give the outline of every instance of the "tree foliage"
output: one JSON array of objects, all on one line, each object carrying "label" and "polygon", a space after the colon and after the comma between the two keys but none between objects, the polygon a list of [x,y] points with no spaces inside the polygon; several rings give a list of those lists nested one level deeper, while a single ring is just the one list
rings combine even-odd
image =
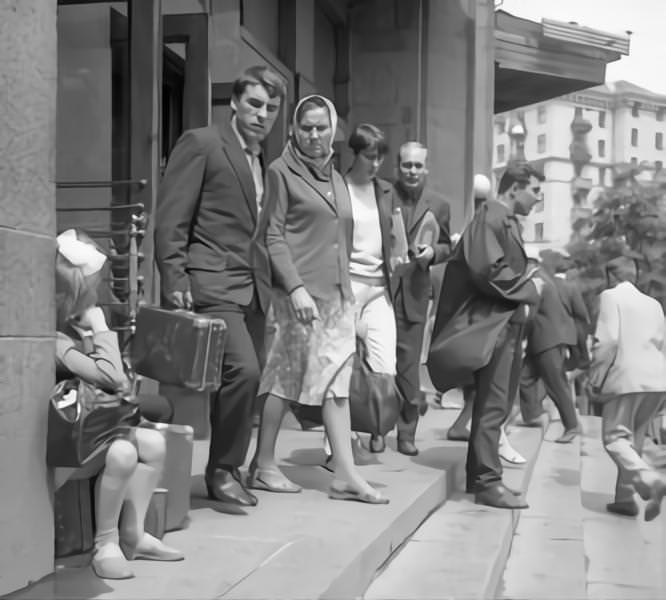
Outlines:
[{"label": "tree foliage", "polygon": [[571,241],[566,248],[579,270],[579,278],[589,305],[594,305],[593,299],[606,285],[605,265],[614,258],[621,256],[629,257],[636,261],[639,275],[638,286],[642,291],[656,298],[666,309],[666,185],[660,181],[642,182],[636,179],[637,169],[627,168],[616,173],[613,186],[605,189],[597,198],[588,216],[580,218],[574,223]]}]

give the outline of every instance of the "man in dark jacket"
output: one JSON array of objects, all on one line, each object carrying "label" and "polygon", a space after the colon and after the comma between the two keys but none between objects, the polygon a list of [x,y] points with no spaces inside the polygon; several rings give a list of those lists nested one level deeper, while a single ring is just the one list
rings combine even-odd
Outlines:
[{"label": "man in dark jacket", "polygon": [[[544,177],[527,163],[517,163],[506,169],[499,183],[497,200],[489,200],[480,206],[448,263],[439,300],[428,366],[434,384],[443,391],[469,383],[472,376],[477,393],[473,406],[471,429],[466,466],[468,492],[475,494],[475,502],[502,508],[526,508],[525,499],[502,484],[502,468],[498,451],[501,426],[507,417],[518,387],[521,364],[523,330],[526,318],[526,304],[536,305],[543,282],[529,270],[516,215],[527,215],[540,197],[540,182]],[[456,340],[446,354],[440,351],[451,337]],[[456,370],[446,363],[457,358]]]},{"label": "man in dark jacket", "polygon": [[[397,330],[396,383],[404,401],[402,413],[397,428],[397,448],[399,452],[412,456],[419,453],[414,441],[420,411],[425,405],[420,388],[420,359],[427,317],[431,286],[430,266],[444,262],[449,257],[451,245],[449,234],[450,209],[448,204],[424,188],[427,176],[427,148],[418,142],[410,141],[401,145],[398,156],[398,180],[395,185],[394,194],[395,207],[400,207],[408,244],[410,261],[406,264],[397,266],[392,276],[391,287]],[[419,239],[423,222],[434,219],[438,225],[438,235],[433,239]],[[380,452],[383,448],[383,439],[374,437],[371,441],[371,450]]]},{"label": "man in dark jacket", "polygon": [[209,498],[232,504],[256,505],[258,499],[244,487],[238,468],[244,463],[252,432],[252,412],[260,377],[265,315],[270,303],[271,285],[270,265],[264,239],[263,180],[261,144],[274,125],[285,93],[284,83],[276,73],[264,66],[256,66],[246,70],[233,85],[231,102],[232,114],[230,121],[219,125],[189,130],[183,134],[172,151],[160,189],[155,216],[155,256],[161,279],[163,305],[172,308],[185,308],[226,320],[227,332],[222,369],[222,386],[210,398],[211,441],[205,479]]},{"label": "man in dark jacket", "polygon": [[540,275],[544,281],[541,297],[533,316],[528,322],[526,339],[527,343],[520,384],[520,404],[523,420],[528,424],[539,419],[543,412],[541,395],[538,391],[538,380],[543,381],[546,392],[557,407],[565,432],[555,441],[559,443],[570,443],[578,433],[578,421],[571,392],[566,373],[565,362],[572,346],[576,344],[576,324],[565,303],[570,301],[566,291],[561,291],[557,279],[540,270]]}]

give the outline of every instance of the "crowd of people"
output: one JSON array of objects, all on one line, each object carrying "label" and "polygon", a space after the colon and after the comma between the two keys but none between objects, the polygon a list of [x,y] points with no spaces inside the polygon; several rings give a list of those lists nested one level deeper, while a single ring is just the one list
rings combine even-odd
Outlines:
[{"label": "crowd of people", "polygon": [[[542,175],[525,162],[510,166],[500,179],[496,195],[480,184],[475,215],[460,236],[450,236],[448,204],[427,189],[428,148],[410,139],[398,147],[395,184],[377,177],[390,151],[385,134],[370,122],[356,125],[347,141],[354,160],[344,175],[338,169],[333,146],[338,125],[334,103],[317,93],[300,99],[294,108],[288,140],[280,156],[265,166],[260,145],[270,132],[285,102],[286,88],[280,76],[262,65],[245,70],[233,85],[229,122],[184,132],[173,149],[162,180],[155,215],[155,256],[161,279],[162,305],[224,319],[228,327],[220,387],[210,397],[210,444],[204,482],[211,501],[247,506],[258,505],[254,490],[296,494],[302,489],[282,472],[274,454],[284,414],[301,406],[318,408],[324,427],[332,474],[328,497],[384,505],[390,500],[369,483],[355,463],[350,405],[350,381],[358,337],[363,338],[371,370],[389,380],[403,407],[396,424],[397,450],[410,457],[419,453],[415,435],[425,404],[420,379],[421,357],[428,318],[434,318],[428,365],[437,389],[463,388],[465,404],[448,437],[468,442],[467,489],[477,503],[503,508],[526,508],[524,495],[503,485],[501,458],[520,463],[503,432],[516,398],[526,425],[541,424],[546,414],[542,402],[547,393],[559,411],[564,429],[557,443],[571,443],[580,431],[567,371],[589,369],[595,390],[614,397],[604,405],[604,443],[620,472],[612,512],[636,515],[635,490],[646,500],[646,520],[658,514],[666,483],[639,455],[646,424],[660,410],[666,385],[663,310],[634,286],[626,268],[608,266],[609,288],[602,296],[591,362],[586,352],[586,340],[593,327],[577,287],[568,280],[566,262],[552,273],[526,255],[519,220],[540,200]],[[128,560],[138,557],[156,560],[181,560],[183,554],[143,531],[143,519],[164,460],[164,439],[143,423],[113,442],[101,459],[95,491],[96,536],[93,569],[102,578],[132,577]],[[105,256],[85,235],[68,232],[58,237],[58,372],[61,379],[74,374],[113,391],[127,385],[115,334],[109,331],[95,293]],[[241,472],[251,440],[255,405],[260,413],[256,450],[245,478]],[[383,452],[384,436],[374,435],[364,442],[371,453]],[[396,239],[406,239],[408,260],[395,260]],[[434,281],[431,267],[445,264],[443,281]]]}]

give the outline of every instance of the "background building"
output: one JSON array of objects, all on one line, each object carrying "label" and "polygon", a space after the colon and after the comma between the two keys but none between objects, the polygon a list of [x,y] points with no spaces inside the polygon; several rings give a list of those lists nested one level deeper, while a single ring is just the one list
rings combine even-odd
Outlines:
[{"label": "background building", "polygon": [[631,165],[639,169],[637,180],[652,180],[663,168],[666,157],[666,96],[655,94],[624,80],[594,87],[516,110],[499,113],[494,117],[494,144],[493,169],[498,175],[523,142],[525,157],[538,163],[547,177],[543,185],[544,199],[524,221],[525,240],[539,247],[560,248],[569,241],[572,222],[580,215],[590,210],[601,186],[612,186],[614,168]]}]

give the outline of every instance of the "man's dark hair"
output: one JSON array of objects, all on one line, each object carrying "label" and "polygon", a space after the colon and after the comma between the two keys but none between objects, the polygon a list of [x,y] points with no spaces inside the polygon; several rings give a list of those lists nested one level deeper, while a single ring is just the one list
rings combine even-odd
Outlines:
[{"label": "man's dark hair", "polygon": [[375,151],[381,157],[385,156],[388,152],[389,148],[383,132],[378,128],[372,124],[362,123],[357,126],[349,137],[348,145],[353,151],[355,155],[366,150]]},{"label": "man's dark hair", "polygon": [[537,169],[529,162],[520,162],[508,166],[500,179],[498,187],[498,194],[500,195],[506,192],[514,183],[518,184],[519,188],[526,188],[532,175],[540,181],[544,181],[545,177],[543,173]]},{"label": "man's dark hair", "polygon": [[639,270],[637,262],[631,258],[624,256],[619,256],[609,261],[606,265],[605,270],[608,287],[610,287],[614,281],[617,282],[623,282],[627,281],[635,284],[638,279],[638,272]]},{"label": "man's dark hair", "polygon": [[286,86],[284,81],[281,76],[267,66],[261,65],[255,65],[244,70],[234,82],[232,89],[232,95],[238,99],[249,85],[260,85],[265,88],[270,98],[277,98],[284,99],[286,92]]}]

